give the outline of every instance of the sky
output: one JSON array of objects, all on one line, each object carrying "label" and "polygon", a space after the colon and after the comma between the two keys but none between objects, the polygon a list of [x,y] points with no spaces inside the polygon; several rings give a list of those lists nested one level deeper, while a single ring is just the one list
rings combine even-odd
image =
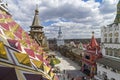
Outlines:
[{"label": "sky", "polygon": [[47,38],[57,38],[58,34],[59,26],[61,26],[63,38],[66,39],[76,39],[87,38],[91,38],[92,31],[96,32],[95,33],[95,37],[100,39],[101,35],[101,30],[100,30],[102,26],[112,24],[116,15],[116,6],[118,2],[118,0],[4,0],[4,2],[7,2],[9,11],[12,15],[16,22],[20,24],[24,30],[28,32],[30,31],[30,27],[32,23],[34,15],[34,11],[36,8],[36,4],[40,5],[39,6],[39,13],[40,23],[44,28],[43,30]]}]

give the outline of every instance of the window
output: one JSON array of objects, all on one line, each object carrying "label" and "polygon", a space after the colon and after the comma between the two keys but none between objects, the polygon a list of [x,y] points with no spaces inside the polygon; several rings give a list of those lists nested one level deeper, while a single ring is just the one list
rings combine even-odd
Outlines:
[{"label": "window", "polygon": [[107,38],[106,37],[104,42],[107,42]]},{"label": "window", "polygon": [[105,32],[104,37],[107,37],[107,34]]},{"label": "window", "polygon": [[110,43],[112,43],[112,38],[110,38]]},{"label": "window", "polygon": [[118,56],[120,59],[120,50],[118,50]]},{"label": "window", "polygon": [[109,51],[109,55],[112,56],[113,54],[113,50],[111,48]]},{"label": "window", "polygon": [[90,56],[88,55],[85,56],[86,59],[90,59]]},{"label": "window", "polygon": [[108,49],[106,47],[105,52],[105,54],[108,55]]},{"label": "window", "polygon": [[118,43],[118,38],[115,38],[115,43]]},{"label": "window", "polygon": [[118,57],[118,54],[119,52],[116,48],[114,51],[114,56],[117,57]]}]

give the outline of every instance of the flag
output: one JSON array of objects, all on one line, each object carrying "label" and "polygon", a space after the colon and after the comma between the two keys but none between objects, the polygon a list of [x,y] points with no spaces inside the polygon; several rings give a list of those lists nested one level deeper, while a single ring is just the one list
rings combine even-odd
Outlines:
[{"label": "flag", "polygon": [[0,40],[0,58],[7,59],[7,53],[4,47],[3,41],[2,43]]},{"label": "flag", "polygon": [[28,55],[24,53],[14,53],[14,54],[16,57],[19,63],[27,66],[31,66],[31,64],[30,59]]},{"label": "flag", "polygon": [[32,56],[30,57],[35,57],[34,51],[31,49],[24,48],[24,49],[28,55]]},{"label": "flag", "polygon": [[8,42],[10,46],[18,50],[22,51],[20,43],[16,40],[8,39]]}]

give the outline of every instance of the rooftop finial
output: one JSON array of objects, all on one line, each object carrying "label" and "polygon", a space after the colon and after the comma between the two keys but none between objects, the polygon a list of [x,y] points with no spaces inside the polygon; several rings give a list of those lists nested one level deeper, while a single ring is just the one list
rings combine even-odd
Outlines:
[{"label": "rooftop finial", "polygon": [[36,4],[36,8],[35,13],[37,16],[39,14],[38,5],[39,4]]},{"label": "rooftop finial", "polygon": [[94,30],[92,33],[93,37],[94,35]]}]

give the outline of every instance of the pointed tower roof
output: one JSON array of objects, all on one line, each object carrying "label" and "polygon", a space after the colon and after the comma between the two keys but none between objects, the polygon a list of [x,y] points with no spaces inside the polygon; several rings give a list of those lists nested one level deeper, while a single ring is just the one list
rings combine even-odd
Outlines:
[{"label": "pointed tower roof", "polygon": [[80,42],[78,46],[79,49],[82,50],[83,50],[83,44]]},{"label": "pointed tower roof", "polygon": [[60,34],[62,34],[61,27],[62,26],[59,26],[58,37],[59,38],[63,36]]},{"label": "pointed tower roof", "polygon": [[100,49],[100,47],[97,42],[95,38],[94,37],[94,32],[92,32],[92,38],[88,46],[87,47],[88,50],[93,50]]},{"label": "pointed tower roof", "polygon": [[39,27],[44,28],[40,25],[39,14],[38,5],[36,5],[36,8],[34,18],[32,24],[31,28],[32,27]]},{"label": "pointed tower roof", "polygon": [[120,0],[119,1],[117,5],[117,11],[116,16],[114,22],[115,23],[120,23]]}]

